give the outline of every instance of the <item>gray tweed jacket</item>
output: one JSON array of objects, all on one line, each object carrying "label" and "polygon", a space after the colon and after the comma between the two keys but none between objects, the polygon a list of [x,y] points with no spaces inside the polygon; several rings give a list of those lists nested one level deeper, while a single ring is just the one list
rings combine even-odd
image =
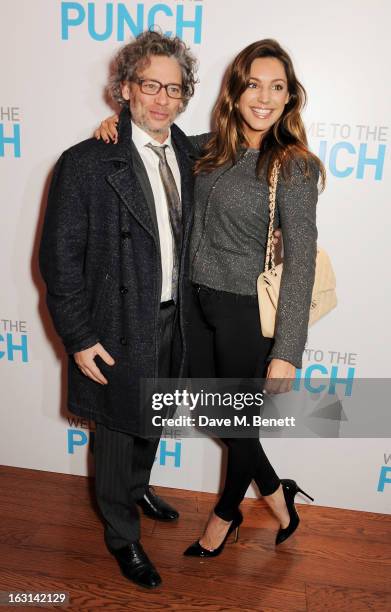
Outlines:
[{"label": "gray tweed jacket", "polygon": [[[258,177],[256,169],[259,152],[252,148],[243,151],[234,165],[227,164],[207,174],[202,174],[196,177],[194,222],[190,249],[191,281],[216,289],[244,295],[256,295],[256,281],[264,267],[269,219],[269,192],[265,169]],[[275,227],[281,226],[283,236],[284,254],[284,264],[277,315],[275,341],[268,359],[277,358],[285,360],[300,368],[307,335],[311,298],[315,272],[317,234],[316,221],[317,187],[319,171],[314,163],[309,163],[309,176],[305,176],[303,160],[291,163],[290,176],[285,178],[280,174],[277,189]],[[191,138],[193,144],[199,151],[211,135],[206,134]]]}]

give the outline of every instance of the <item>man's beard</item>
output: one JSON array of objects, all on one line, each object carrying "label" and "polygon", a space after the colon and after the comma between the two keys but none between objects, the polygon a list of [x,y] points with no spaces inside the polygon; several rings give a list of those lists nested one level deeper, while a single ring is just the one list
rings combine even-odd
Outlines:
[{"label": "man's beard", "polygon": [[143,124],[138,127],[140,127],[145,130],[147,130],[152,133],[160,134],[164,133],[168,131],[171,125],[171,123],[169,124],[165,127],[157,128],[153,128],[149,126],[145,123],[143,123]]}]

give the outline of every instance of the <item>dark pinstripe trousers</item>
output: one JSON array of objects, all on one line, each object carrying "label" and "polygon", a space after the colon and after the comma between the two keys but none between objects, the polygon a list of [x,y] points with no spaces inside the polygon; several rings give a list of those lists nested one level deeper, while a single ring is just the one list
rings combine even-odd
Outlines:
[{"label": "dark pinstripe trousers", "polygon": [[[97,422],[96,427],[94,447],[95,469],[95,488],[97,501],[104,523],[104,534],[106,545],[110,551],[115,551],[140,538],[140,528],[139,513],[136,502],[143,497],[150,475],[159,441],[159,439],[145,439],[129,434],[111,429],[102,424]],[[167,378],[170,374],[170,368],[173,324],[175,312],[175,306],[171,305],[160,310],[159,329],[159,378]]]}]

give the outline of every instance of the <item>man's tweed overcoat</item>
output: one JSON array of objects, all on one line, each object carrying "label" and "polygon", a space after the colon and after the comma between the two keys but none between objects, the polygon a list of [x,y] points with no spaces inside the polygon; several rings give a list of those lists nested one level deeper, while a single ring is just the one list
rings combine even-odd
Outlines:
[{"label": "man's tweed overcoat", "polygon": [[[158,373],[158,327],[161,287],[160,247],[152,191],[145,171],[132,141],[130,115],[128,110],[122,110],[119,124],[119,145],[108,144],[92,139],[79,143],[63,153],[56,165],[50,189],[40,251],[40,269],[47,286],[47,303],[57,331],[69,355],[68,382],[68,405],[72,413],[125,432],[141,435],[144,430],[143,408],[139,396],[139,379],[156,377]],[[171,133],[181,175],[183,234],[179,284],[179,306],[175,325],[172,376],[182,375],[185,361],[185,318],[188,277],[188,246],[193,204],[193,149],[183,132],[173,124]],[[109,367],[98,357],[95,361],[110,384],[103,386],[82,375],[71,354],[94,345],[99,341],[115,360],[115,366]]]}]

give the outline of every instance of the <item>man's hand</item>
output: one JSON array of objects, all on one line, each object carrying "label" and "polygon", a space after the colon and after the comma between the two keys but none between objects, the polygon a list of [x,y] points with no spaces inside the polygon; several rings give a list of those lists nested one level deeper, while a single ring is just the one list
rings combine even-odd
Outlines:
[{"label": "man's hand", "polygon": [[94,131],[94,135],[97,140],[101,139],[108,143],[111,141],[116,144],[118,141],[118,133],[117,126],[119,119],[118,115],[112,115],[101,122],[100,126]]},{"label": "man's hand", "polygon": [[292,382],[295,377],[295,366],[288,362],[280,359],[272,359],[268,367],[264,390],[268,393],[272,394],[289,392],[291,390]]},{"label": "man's hand", "polygon": [[92,380],[103,385],[109,384],[107,380],[103,375],[95,363],[94,358],[98,355],[108,366],[113,366],[115,362],[111,356],[103,347],[100,342],[89,348],[74,354],[74,359],[81,372]]}]

